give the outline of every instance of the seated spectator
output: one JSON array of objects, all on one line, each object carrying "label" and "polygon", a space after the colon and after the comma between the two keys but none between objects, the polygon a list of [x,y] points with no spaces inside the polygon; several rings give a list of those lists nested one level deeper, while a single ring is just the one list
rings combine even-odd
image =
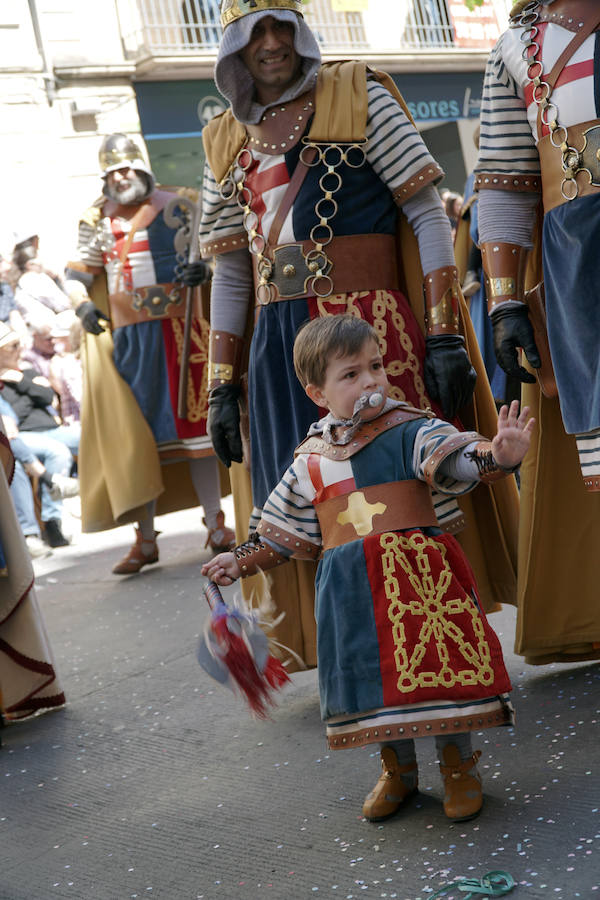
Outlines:
[{"label": "seated spectator", "polygon": [[15,291],[15,300],[18,308],[29,327],[44,324],[51,325],[55,314],[71,307],[71,302],[62,289],[57,275],[44,267],[38,256],[39,246],[39,238],[35,233],[25,236],[21,236],[13,251],[13,261],[19,273]]},{"label": "seated spectator", "polygon": [[11,326],[22,338],[28,335],[28,331],[27,326],[18,309],[14,294],[14,288],[18,279],[18,272],[15,266],[0,254],[0,322],[5,322]]},{"label": "seated spectator", "polygon": [[60,400],[60,408],[62,423],[67,424],[80,421],[80,410],[82,395],[82,367],[80,355],[80,348],[82,329],[80,321],[73,310],[66,310],[56,316],[51,336],[54,340],[55,353],[51,360],[50,365],[49,379]]},{"label": "seated spectator", "polygon": [[[20,438],[41,461],[51,474],[69,475],[73,464],[73,457],[78,452],[80,433],[79,422],[63,426],[56,412],[57,396],[47,379],[31,367],[21,362],[19,337],[6,324],[0,323],[0,378],[4,384],[3,396],[16,414]],[[62,532],[62,504],[60,500],[53,499],[47,485],[41,484],[42,516],[45,540],[53,547],[65,546],[69,542]]]},{"label": "seated spectator", "polygon": [[31,345],[21,351],[20,360],[27,363],[40,374],[49,379],[51,363],[55,353],[55,343],[52,334],[56,315],[52,314],[52,321],[30,324],[29,329],[31,336]]},{"label": "seated spectator", "polygon": [[15,460],[15,472],[10,488],[18,519],[29,553],[33,558],[51,555],[52,551],[49,546],[42,541],[40,528],[35,512],[34,498],[30,476],[37,477],[40,485],[46,485],[53,500],[57,500],[75,496],[79,493],[79,485],[77,480],[58,473],[51,474],[27,446],[19,436],[17,417],[0,392],[0,417]]}]

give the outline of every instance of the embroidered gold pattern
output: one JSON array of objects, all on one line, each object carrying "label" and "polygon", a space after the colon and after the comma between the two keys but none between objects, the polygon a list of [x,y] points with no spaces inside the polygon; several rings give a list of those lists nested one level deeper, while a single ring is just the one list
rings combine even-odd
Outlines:
[{"label": "embroidered gold pattern", "polygon": [[[189,377],[188,382],[187,393],[188,421],[197,422],[207,417],[208,405],[208,381],[207,377],[202,377],[199,392],[196,391],[193,378]],[[189,360],[190,364],[208,364],[209,324],[203,319],[197,319],[197,327],[192,327],[190,338],[191,343]],[[182,356],[184,320],[179,318],[170,318],[177,350],[177,363],[180,368]]]},{"label": "embroidered gold pattern", "polygon": [[[380,544],[383,550],[382,561],[385,595],[389,601],[388,614],[391,623],[395,649],[394,656],[398,673],[397,688],[402,693],[409,693],[419,688],[426,688],[480,685],[488,686],[493,683],[494,677],[489,646],[485,636],[482,619],[473,600],[467,596],[457,596],[452,591],[452,573],[447,561],[445,546],[421,533],[408,536],[390,532],[381,535]],[[406,633],[408,619],[412,615],[424,618],[414,649],[410,655],[407,649]],[[470,616],[476,645],[465,639],[463,631],[451,618],[460,614]],[[398,566],[403,570],[416,596],[409,598],[403,597],[396,574]],[[431,645],[435,645],[433,657],[439,660],[439,667],[432,672],[420,668]],[[431,570],[429,552],[442,553],[443,569],[436,576]],[[456,649],[455,662],[450,666],[448,643]],[[407,553],[416,554],[417,575],[407,557]],[[463,663],[457,663],[457,657],[462,658]]]}]

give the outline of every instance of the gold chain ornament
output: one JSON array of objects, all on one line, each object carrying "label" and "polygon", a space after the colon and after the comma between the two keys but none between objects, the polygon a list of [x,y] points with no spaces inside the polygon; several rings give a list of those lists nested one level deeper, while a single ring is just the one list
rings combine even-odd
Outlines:
[{"label": "gold chain ornament", "polygon": [[[325,249],[333,239],[334,235],[330,222],[338,212],[338,203],[334,196],[342,186],[342,176],[338,170],[342,164],[356,170],[366,163],[365,141],[342,143],[318,143],[304,137],[304,145],[300,153],[300,161],[309,168],[322,164],[326,170],[320,177],[318,183],[323,195],[316,202],[314,211],[318,220],[310,232],[310,240],[315,246],[305,254],[307,269],[313,273],[311,292],[320,299],[331,296],[334,288],[333,281],[327,272],[333,267]],[[246,176],[255,158],[247,143],[239,152],[229,172],[218,186],[222,200],[228,201],[235,197],[237,203],[243,212],[243,225],[248,235],[250,252],[257,257],[258,284],[256,290],[257,301],[261,305],[267,305],[274,299],[276,289],[271,280],[273,264],[267,255],[268,245],[265,236],[261,233],[259,217],[252,209],[253,195],[246,183]],[[315,156],[308,152],[311,147]]]},{"label": "gold chain ornament", "polygon": [[567,128],[558,122],[558,108],[551,98],[553,89],[544,78],[543,64],[538,58],[540,47],[536,39],[539,33],[540,12],[542,7],[541,0],[531,0],[512,21],[511,27],[524,27],[519,39],[524,45],[521,58],[527,63],[527,76],[533,87],[533,99],[537,106],[541,108],[540,117],[542,124],[549,128],[551,145],[561,151],[564,176],[561,186],[561,194],[566,201],[574,200],[580,192],[576,177],[579,172],[586,172],[592,182],[592,172],[584,166],[582,152],[569,145]]}]

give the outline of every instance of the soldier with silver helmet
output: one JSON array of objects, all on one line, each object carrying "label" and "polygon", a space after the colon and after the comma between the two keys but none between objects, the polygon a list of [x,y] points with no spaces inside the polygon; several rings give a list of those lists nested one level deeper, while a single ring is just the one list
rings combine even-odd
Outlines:
[{"label": "soldier with silver helmet", "polygon": [[220,481],[218,465],[206,431],[207,399],[206,374],[208,331],[194,287],[210,278],[210,267],[204,262],[184,287],[181,280],[182,267],[193,252],[197,204],[193,191],[159,187],[137,143],[128,135],[117,133],[105,137],[99,152],[104,194],[85,212],[79,224],[77,257],[68,264],[66,285],[86,333],[83,348],[85,380],[82,408],[82,438],[79,456],[83,531],[98,531],[131,521],[137,522],[136,539],[125,557],[112,569],[115,574],[135,574],[144,566],[159,561],[154,524],[155,514],[201,503],[212,546],[224,546],[233,538],[220,509]]},{"label": "soldier with silver helmet", "polygon": [[[304,393],[292,370],[292,348],[296,331],[305,320],[346,312],[372,323],[382,341],[383,357],[393,397],[453,418],[459,413],[471,417],[475,372],[466,349],[476,344],[459,288],[449,225],[435,187],[444,174],[425,146],[391,78],[354,60],[322,64],[317,40],[302,17],[302,0],[224,0],[221,9],[224,32],[215,67],[215,82],[231,108],[211,121],[203,133],[206,156],[200,236],[202,256],[215,258],[211,305],[209,429],[217,455],[228,465],[243,458],[238,399],[243,390],[242,371],[248,320],[254,320],[248,364],[248,400],[252,499],[247,501],[251,530],[256,527],[262,507],[286,469],[295,449],[320,413]],[[469,533],[485,603],[513,597],[515,544],[509,520],[518,500],[513,479],[492,488],[497,498],[492,512],[488,488],[475,490]],[[293,573],[271,569],[273,600],[286,615],[276,636],[311,665],[316,663],[311,562],[296,558]],[[479,415],[496,417],[485,373],[481,368],[474,401]],[[459,529],[463,516],[454,500],[436,507],[447,528]],[[239,468],[232,467],[232,481],[240,509],[244,487]],[[494,573],[483,545],[494,547]],[[290,537],[289,553],[298,558]]]}]

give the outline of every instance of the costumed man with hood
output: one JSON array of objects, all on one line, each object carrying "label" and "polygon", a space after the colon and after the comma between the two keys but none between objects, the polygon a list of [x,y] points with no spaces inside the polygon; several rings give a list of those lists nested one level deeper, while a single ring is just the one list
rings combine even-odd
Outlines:
[{"label": "costumed man with hood", "polygon": [[600,624],[596,564],[600,533],[600,307],[597,301],[600,266],[597,241],[600,230],[600,4],[595,0],[531,0],[514,5],[508,29],[502,34],[489,59],[484,82],[479,159],[476,168],[476,187],[479,191],[479,228],[488,302],[498,360],[507,373],[522,380],[522,397],[538,422],[534,445],[522,466],[518,571],[519,575],[516,650],[531,664],[600,658]]},{"label": "costumed man with hood", "polygon": [[[306,397],[293,371],[292,348],[298,326],[315,317],[347,313],[366,319],[379,334],[393,398],[453,419],[460,413],[467,427],[492,428],[496,413],[458,283],[449,224],[435,186],[444,174],[427,149],[390,77],[353,60],[322,64],[317,41],[304,20],[300,0],[224,0],[221,17],[224,31],[215,69],[215,81],[231,108],[211,121],[202,134],[206,153],[200,238],[202,256],[215,258],[211,302],[209,429],[217,455],[230,466],[240,540],[246,539],[242,523],[250,518],[250,532],[255,528],[264,502],[281,477],[311,423],[325,413]],[[477,489],[481,512],[472,516],[470,501],[462,509],[436,496],[437,518],[450,530],[459,529],[465,511],[472,527],[462,533],[489,609],[499,600],[511,602],[514,592],[515,528],[518,500],[513,478],[493,488]],[[301,560],[269,573],[276,608],[286,614],[275,634],[308,665],[316,665],[316,636],[314,616],[314,564]],[[247,400],[252,497],[245,468],[238,465],[249,442],[241,439],[238,398],[244,399],[243,361],[249,355]],[[473,363],[479,374],[475,405],[471,402],[476,378]]]},{"label": "costumed man with hood", "polygon": [[[192,287],[187,290],[181,285],[181,269],[193,248],[191,239],[197,227],[197,205],[184,189],[160,189],[137,144],[126,135],[116,133],[105,138],[99,151],[104,194],[80,220],[77,258],[68,264],[65,283],[86,333],[83,343],[84,385],[81,416],[82,436],[78,461],[81,490],[83,531],[99,531],[131,521],[137,522],[135,543],[113,570],[116,575],[131,575],[159,558],[153,515],[202,504],[211,547],[229,545],[234,535],[223,525],[219,467],[206,431],[208,326]],[[199,285],[210,278],[209,264],[201,264],[189,284]]]}]

